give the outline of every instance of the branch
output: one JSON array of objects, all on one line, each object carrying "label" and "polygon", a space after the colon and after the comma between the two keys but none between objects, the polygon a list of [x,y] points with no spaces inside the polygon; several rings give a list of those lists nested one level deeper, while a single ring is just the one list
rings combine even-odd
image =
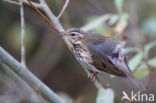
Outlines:
[{"label": "branch", "polygon": [[[31,1],[32,4],[36,7],[40,9],[42,9],[41,5],[42,4]],[[24,2],[25,4],[29,5],[28,1],[27,0],[23,0],[23,4]]]},{"label": "branch", "polygon": [[[50,19],[53,24],[54,26],[55,24],[56,29],[61,32],[64,32],[64,29],[61,24],[59,20],[49,8],[45,1],[46,0],[39,0],[42,7],[42,9],[45,13]],[[66,45],[69,49],[71,52],[72,54],[72,49],[71,51],[72,46],[70,42],[69,43],[68,39],[63,36],[62,37],[62,38],[64,41]],[[100,84],[99,80],[96,80],[95,82],[95,86],[98,88],[102,88],[103,87],[101,83]],[[87,74],[90,74],[90,72],[89,72],[87,67],[83,64],[80,63],[81,65],[85,70]],[[88,28],[83,28],[86,29]]]},{"label": "branch", "polygon": [[16,1],[8,0],[4,0],[2,1],[7,2],[13,4],[20,6],[20,3]]},{"label": "branch", "polygon": [[66,1],[59,14],[57,17],[59,20],[61,16],[62,16],[68,5],[70,0],[66,0]]},{"label": "branch", "polygon": [[[54,24],[56,28],[61,32],[65,31],[64,30],[64,29],[61,24],[59,20],[49,8],[45,1],[46,0],[39,0],[42,7],[42,9],[49,18],[50,20],[53,24],[53,26]],[[68,38],[66,38],[62,36],[62,38],[69,49],[71,50],[72,45],[70,43],[67,39]]]},{"label": "branch", "polygon": [[[29,96],[34,98],[30,98],[30,101],[35,101],[35,103],[44,103],[42,102],[43,100],[41,102],[41,99],[37,93],[28,85],[30,84],[28,84],[21,78],[5,64],[1,62],[0,63],[0,69],[1,67],[2,71],[5,71],[5,75],[3,72],[3,74],[1,73],[0,75],[3,75],[10,78],[12,81],[13,82],[16,84],[16,88],[11,88],[16,91],[16,89],[22,86],[22,87],[24,90],[25,91],[26,89],[27,93],[31,94]],[[7,87],[8,86],[11,87],[13,86],[11,85],[10,85],[9,81],[7,81],[7,85],[6,83],[6,79],[3,78],[1,76],[1,80],[2,78]],[[21,92],[20,94],[22,94]]]},{"label": "branch", "polygon": [[26,63],[25,58],[25,25],[24,14],[23,1],[22,0],[18,1],[20,2],[20,10],[21,24],[21,64],[25,66]]},{"label": "branch", "polygon": [[42,82],[28,70],[25,66],[21,65],[18,61],[9,54],[1,47],[0,48],[0,58],[3,63],[7,65],[15,72],[25,81],[35,90],[42,95],[42,97],[51,103],[65,103],[56,93],[51,90]]},{"label": "branch", "polygon": [[40,10],[31,3],[31,0],[27,0],[30,5],[42,18],[49,24],[51,28],[55,30],[57,32],[61,32],[56,28],[55,27],[44,14],[41,13]]}]

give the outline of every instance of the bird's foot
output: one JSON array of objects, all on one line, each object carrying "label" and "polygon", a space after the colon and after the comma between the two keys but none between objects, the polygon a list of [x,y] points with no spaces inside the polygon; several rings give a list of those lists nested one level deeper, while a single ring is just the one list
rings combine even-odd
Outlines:
[{"label": "bird's foot", "polygon": [[92,84],[93,83],[94,83],[95,80],[98,73],[99,72],[96,72],[89,74],[89,76],[88,76]]}]

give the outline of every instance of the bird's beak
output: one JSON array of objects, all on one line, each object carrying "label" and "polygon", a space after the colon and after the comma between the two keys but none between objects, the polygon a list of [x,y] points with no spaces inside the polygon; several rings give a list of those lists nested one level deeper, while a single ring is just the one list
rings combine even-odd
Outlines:
[{"label": "bird's beak", "polygon": [[65,32],[61,32],[57,35],[62,36],[66,36],[66,33]]}]

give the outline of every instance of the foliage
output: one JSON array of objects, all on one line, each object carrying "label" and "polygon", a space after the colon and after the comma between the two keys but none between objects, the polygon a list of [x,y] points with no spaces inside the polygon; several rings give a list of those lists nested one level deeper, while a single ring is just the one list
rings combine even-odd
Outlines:
[{"label": "foliage", "polygon": [[128,63],[131,70],[134,71],[136,68],[137,70],[135,72],[135,76],[140,79],[144,78],[144,77],[148,76],[149,72],[149,68],[152,67],[152,68],[156,68],[156,58],[152,58],[152,59],[149,58],[149,54],[150,50],[156,46],[156,41],[152,41],[154,42],[149,43],[144,46],[144,49],[136,48],[127,48],[126,51],[127,53],[136,52],[136,55],[132,57],[129,61],[129,63]]},{"label": "foliage", "polygon": [[114,93],[112,89],[104,89],[102,88],[98,90],[98,94],[96,99],[96,103],[114,103],[114,97],[115,97]]}]

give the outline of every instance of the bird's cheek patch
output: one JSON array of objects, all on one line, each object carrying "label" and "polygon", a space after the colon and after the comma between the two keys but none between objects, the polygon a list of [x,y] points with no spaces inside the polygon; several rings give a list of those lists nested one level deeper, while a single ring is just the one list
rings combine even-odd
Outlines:
[{"label": "bird's cheek patch", "polygon": [[79,35],[79,39],[82,39],[84,36],[83,35]]}]

